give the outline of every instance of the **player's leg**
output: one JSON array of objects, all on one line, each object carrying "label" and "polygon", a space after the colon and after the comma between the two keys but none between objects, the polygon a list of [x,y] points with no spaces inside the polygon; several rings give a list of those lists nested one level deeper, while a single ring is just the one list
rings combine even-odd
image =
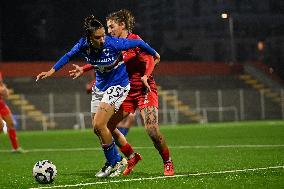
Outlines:
[{"label": "player's leg", "polygon": [[[111,164],[107,159],[106,157],[106,161],[104,165],[95,175],[97,177],[106,177],[110,175],[112,170],[112,168]],[[122,158],[119,153],[117,148],[116,145],[113,145],[112,148],[114,154],[118,154],[116,155],[121,157],[122,160]],[[95,125],[94,119],[95,115],[95,113],[92,113],[92,125]],[[94,132],[98,137],[101,142],[101,137],[98,132],[97,133],[94,129]],[[105,152],[105,150],[102,146],[103,151]],[[93,110],[93,105],[92,108]],[[101,144],[102,145],[102,141]]]},{"label": "player's leg", "polygon": [[[96,177],[104,177],[109,174],[109,172],[108,174],[110,167],[111,169],[111,166],[107,159],[106,160],[106,161],[103,167],[96,173]],[[114,121],[113,117],[115,116],[113,115],[109,121],[108,122],[108,127],[111,132],[113,132],[115,125],[113,126],[112,124]],[[115,151],[114,153],[118,154],[121,157],[122,161],[125,165],[125,167],[127,163],[125,159],[123,159],[122,158],[119,153],[115,144],[114,147],[113,147]],[[119,170],[114,173],[113,172],[113,176],[117,176],[122,172]],[[120,113],[116,113],[115,115],[117,115]],[[122,116],[120,120],[123,119]],[[114,143],[117,144],[117,142]],[[125,160],[125,163],[124,161]]]},{"label": "player's leg", "polygon": [[155,90],[151,90],[153,91],[149,92],[145,95],[139,100],[138,104],[142,118],[143,118],[145,128],[155,147],[158,151],[163,161],[164,165],[164,174],[167,175],[174,175],[174,170],[172,161],[170,157],[170,152],[167,144],[164,137],[160,131],[158,121],[158,98],[157,91]]},{"label": "player's leg", "polygon": [[164,174],[167,175],[174,175],[174,172],[172,160],[171,161],[169,149],[164,137],[160,131],[159,129],[158,122],[158,111],[157,107],[145,107],[145,108],[141,110],[141,115],[144,121],[145,127],[145,128],[155,147],[159,152],[160,155],[163,160],[164,166]]},{"label": "player's leg", "polygon": [[128,113],[130,114],[117,124],[117,128],[125,137],[128,134],[129,130],[132,126],[134,124],[135,118],[135,113]]},{"label": "player's leg", "polygon": [[[107,146],[104,146],[101,137],[102,137],[98,131],[94,128],[94,131],[95,133],[98,137],[101,142],[102,148],[104,152],[106,160],[106,161],[103,167],[97,172],[95,176],[98,177],[106,177],[112,174],[113,169],[113,165],[111,163],[109,159],[113,159],[114,158],[110,156],[112,156],[116,157],[116,160],[118,156],[120,160],[121,159],[122,166],[125,166],[126,166],[127,163],[126,160],[121,157],[115,144],[112,140],[112,142],[109,148],[104,148]],[[91,102],[92,112],[98,111],[97,110],[98,108],[96,104],[97,100],[93,94],[92,99],[92,104]],[[92,124],[96,126],[97,124],[95,118],[96,113],[92,113]],[[121,171],[124,168],[122,167]],[[119,172],[118,170],[117,172]],[[100,99],[99,100],[100,102]]]},{"label": "player's leg", "polygon": [[10,142],[15,153],[16,152],[26,152],[21,148],[20,147],[19,142],[17,136],[16,129],[14,127],[14,120],[11,112],[8,106],[6,104],[5,106],[1,108],[0,112],[1,112],[2,119],[6,122],[8,136],[10,140]]},{"label": "player's leg", "polygon": [[108,126],[112,132],[112,135],[114,139],[116,144],[120,149],[120,150],[124,155],[125,157],[129,158],[132,153],[134,153],[134,151],[132,147],[128,142],[124,135],[116,128],[116,125],[128,115],[130,113],[125,112],[120,109],[116,114],[114,114],[108,123]]},{"label": "player's leg", "polygon": [[104,152],[105,156],[107,160],[107,164],[109,164],[104,171],[104,173],[95,175],[98,177],[104,177],[109,176],[113,174],[113,173],[117,174],[112,176],[115,176],[121,172],[127,162],[122,162],[123,160],[118,151],[112,137],[111,131],[108,129],[107,124],[108,121],[113,114],[114,112],[114,106],[112,106],[106,103],[102,102],[101,102],[94,117],[93,122],[94,131],[99,138],[101,142],[102,148]]},{"label": "player's leg", "polygon": [[96,112],[93,118],[93,125],[94,131],[99,138],[102,144],[111,144],[112,142],[112,136],[110,131],[107,126],[107,124],[110,118],[114,113],[114,106],[112,106],[106,103],[102,102],[101,102],[98,107]]},{"label": "player's leg", "polygon": [[[100,141],[106,160],[107,160],[104,166],[100,171],[96,173],[96,177],[106,177],[111,175],[114,170],[118,168],[116,166],[125,166],[126,162],[125,163],[121,162],[122,158],[119,153],[115,144],[112,138],[110,130],[107,128],[107,124],[108,120],[113,113],[114,111],[114,107],[110,106],[109,104],[103,103],[101,102],[95,114],[93,114],[93,118],[92,121],[94,132],[98,137]],[[120,165],[120,162],[124,164]],[[125,167],[122,167],[121,170],[124,168]]]},{"label": "player's leg", "polygon": [[[108,164],[105,170],[101,170],[101,174],[97,173],[96,175],[97,177],[116,176],[119,174],[126,164],[118,152],[114,140],[113,141],[111,130],[112,132],[113,128],[107,126],[110,119],[114,114],[115,110],[119,109],[119,107],[126,96],[130,87],[128,86],[124,88],[119,86],[115,86],[110,88],[104,92],[97,91],[93,94],[92,99],[91,105],[93,114],[95,113],[93,117],[93,125],[94,131],[99,138]],[[114,91],[121,91],[121,95],[117,95],[112,93]]]},{"label": "player's leg", "polygon": [[112,128],[109,129],[112,131],[113,138],[115,139],[115,142],[120,149],[120,150],[128,160],[127,163],[127,168],[124,170],[123,175],[126,175],[130,173],[138,162],[139,161],[142,159],[140,154],[135,152],[131,145],[128,142],[125,137],[115,126],[129,114],[128,112],[124,112],[121,108],[116,114],[114,114],[108,123],[108,126]]},{"label": "player's leg", "polygon": [[[123,175],[127,175],[131,173],[133,169],[136,165],[142,158],[140,154],[134,151],[132,147],[127,141],[124,135],[117,129],[116,128],[113,132],[113,136],[115,140],[117,145],[119,146],[120,150],[128,160],[127,162],[127,166],[123,173]],[[129,94],[123,102],[120,110],[117,114],[112,117],[112,122],[111,120],[109,124],[116,125],[127,116],[131,113],[133,114],[135,112],[136,106],[134,102],[134,100]]]},{"label": "player's leg", "polygon": [[[113,137],[118,147],[121,147],[127,144],[127,141],[125,137],[116,126],[130,114],[128,112],[124,112],[122,109],[118,109],[120,110],[114,114],[111,118],[108,123],[108,128],[111,130],[112,134]],[[127,158],[127,155],[126,156]]]}]

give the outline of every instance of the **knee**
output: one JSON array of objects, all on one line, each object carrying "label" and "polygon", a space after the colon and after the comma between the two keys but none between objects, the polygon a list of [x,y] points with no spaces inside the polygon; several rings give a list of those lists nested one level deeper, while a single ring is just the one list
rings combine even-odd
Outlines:
[{"label": "knee", "polygon": [[10,128],[14,128],[15,124],[13,120],[12,122],[6,123],[7,127]]},{"label": "knee", "polygon": [[100,130],[98,129],[103,127],[103,125],[102,121],[94,119],[92,121],[93,129],[96,130]]},{"label": "knee", "polygon": [[14,120],[12,119],[8,119],[6,120],[2,120],[1,122],[2,126],[4,126],[4,122],[2,121],[5,121],[7,128],[14,128],[15,124]]}]

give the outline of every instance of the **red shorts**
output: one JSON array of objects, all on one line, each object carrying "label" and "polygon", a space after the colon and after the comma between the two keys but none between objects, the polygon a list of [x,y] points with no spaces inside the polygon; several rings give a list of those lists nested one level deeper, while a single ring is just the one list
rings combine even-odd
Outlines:
[{"label": "red shorts", "polygon": [[130,90],[128,95],[121,105],[122,110],[126,112],[133,113],[134,113],[137,108],[139,108],[139,110],[143,109],[146,107],[148,107],[153,106],[158,108],[158,96],[157,89],[155,88],[150,90],[152,91],[147,93],[140,90],[134,91],[136,90]]},{"label": "red shorts", "polygon": [[0,115],[1,117],[6,116],[10,114],[11,114],[11,112],[9,108],[3,100],[0,100]]}]

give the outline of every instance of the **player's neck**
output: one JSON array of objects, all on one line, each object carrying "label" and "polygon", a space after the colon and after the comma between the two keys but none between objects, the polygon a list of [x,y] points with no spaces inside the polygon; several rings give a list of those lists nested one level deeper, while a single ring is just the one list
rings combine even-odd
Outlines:
[{"label": "player's neck", "polygon": [[127,30],[123,30],[120,36],[122,38],[127,38],[127,37],[129,33]]}]

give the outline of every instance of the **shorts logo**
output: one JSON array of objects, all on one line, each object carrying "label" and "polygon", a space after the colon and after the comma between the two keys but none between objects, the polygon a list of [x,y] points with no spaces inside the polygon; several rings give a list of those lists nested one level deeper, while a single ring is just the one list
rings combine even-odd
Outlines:
[{"label": "shorts logo", "polygon": [[145,95],[144,104],[148,104],[149,103],[148,96],[147,94]]}]

